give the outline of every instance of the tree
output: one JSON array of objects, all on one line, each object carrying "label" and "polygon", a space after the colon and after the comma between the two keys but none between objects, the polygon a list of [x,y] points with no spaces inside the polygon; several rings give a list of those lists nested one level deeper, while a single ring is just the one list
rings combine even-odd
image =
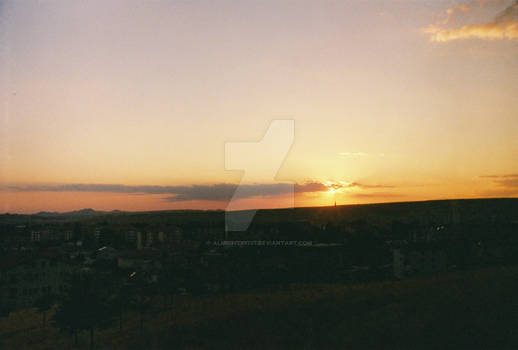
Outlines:
[{"label": "tree", "polygon": [[38,298],[35,302],[35,307],[37,308],[38,312],[42,313],[42,326],[45,327],[46,322],[46,318],[47,312],[51,309],[55,302],[56,298],[56,296],[50,293],[45,293],[45,294]]},{"label": "tree", "polygon": [[110,309],[103,294],[103,289],[95,279],[93,275],[87,274],[78,274],[72,276],[67,294],[64,300],[59,306],[54,317],[54,324],[63,332],[74,334],[76,346],[77,344],[77,333],[83,330],[88,330],[90,333],[90,348],[92,349],[94,345],[94,330],[105,328],[109,326],[113,317],[112,309]]},{"label": "tree", "polygon": [[[174,264],[170,263],[171,264],[166,265],[159,275],[158,282],[159,289],[164,299],[164,308],[169,310],[170,312],[169,317],[171,321],[173,319],[174,305],[174,298],[182,284],[183,276],[183,271]],[[169,304],[168,301],[168,296],[169,298]]]},{"label": "tree", "polygon": [[140,271],[132,274],[129,282],[132,286],[135,292],[132,299],[131,304],[136,310],[139,314],[140,318],[139,322],[140,324],[140,332],[142,332],[144,327],[144,320],[146,312],[155,311],[152,301],[153,296],[155,296],[157,291],[157,286],[153,283],[149,281],[148,274],[144,271]]},{"label": "tree", "polygon": [[109,302],[114,312],[114,314],[118,314],[119,327],[119,331],[122,331],[123,327],[123,316],[125,311],[134,307],[134,297],[135,299],[134,291],[128,283],[121,283],[116,289],[116,291],[110,298]]}]

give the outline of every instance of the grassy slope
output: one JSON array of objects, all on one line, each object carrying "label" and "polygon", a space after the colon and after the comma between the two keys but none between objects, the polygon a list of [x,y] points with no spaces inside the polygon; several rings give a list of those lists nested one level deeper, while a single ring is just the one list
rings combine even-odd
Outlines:
[{"label": "grassy slope", "polygon": [[[384,349],[482,349],[518,349],[518,303],[515,296],[518,284],[518,266],[465,272],[457,272],[446,275],[412,280],[383,282],[353,286],[331,285],[293,286],[288,290],[195,298],[187,297],[177,300],[173,322],[168,312],[147,315],[144,333],[139,332],[137,315],[127,313],[122,334],[115,328],[96,333],[97,348],[118,349],[166,348],[201,349],[227,348],[236,349],[248,348],[261,349],[269,348]],[[8,319],[0,319],[0,348],[15,349],[41,349],[74,348],[71,337],[61,335],[51,326],[41,329],[41,316],[30,309],[12,314]],[[87,348],[87,333],[81,336],[79,349]]]}]

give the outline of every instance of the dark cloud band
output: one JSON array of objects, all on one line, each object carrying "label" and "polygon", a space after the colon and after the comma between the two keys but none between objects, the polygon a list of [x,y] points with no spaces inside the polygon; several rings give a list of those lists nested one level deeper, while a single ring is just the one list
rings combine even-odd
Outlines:
[{"label": "dark cloud band", "polygon": [[266,184],[257,183],[255,184],[243,184],[239,185],[239,192],[237,184],[185,185],[179,186],[151,186],[147,185],[135,186],[116,184],[72,184],[38,185],[15,186],[13,185],[3,186],[0,190],[23,192],[90,192],[113,193],[140,194],[149,194],[168,195],[163,199],[173,202],[178,202],[198,200],[213,201],[230,201],[232,198],[237,199],[243,199],[257,197],[271,197],[293,193],[299,194],[303,193],[324,192],[330,189],[337,190],[343,188],[357,188],[361,189],[384,188],[391,188],[394,186],[380,185],[367,185],[356,182],[352,182],[347,184],[326,184],[316,181],[299,184],[280,183]]},{"label": "dark cloud band", "polygon": [[[4,186],[3,190],[23,192],[91,192],[114,193],[141,194],[158,194],[169,195],[166,200],[175,202],[197,200],[220,201],[229,201],[234,195],[238,186],[237,184],[221,184],[201,185],[179,186],[132,186],[117,184],[60,184],[56,185],[38,185],[16,186]],[[328,190],[324,184],[316,182],[309,182],[302,184],[287,184],[283,183],[267,184],[244,184],[240,185],[239,198],[265,197],[276,196],[296,192],[300,193],[309,192],[318,192]]]},{"label": "dark cloud band", "polygon": [[491,181],[499,186],[509,188],[511,188],[515,190],[518,189],[518,174],[505,174],[503,175],[489,175],[481,176],[481,178],[484,178],[491,179]]}]

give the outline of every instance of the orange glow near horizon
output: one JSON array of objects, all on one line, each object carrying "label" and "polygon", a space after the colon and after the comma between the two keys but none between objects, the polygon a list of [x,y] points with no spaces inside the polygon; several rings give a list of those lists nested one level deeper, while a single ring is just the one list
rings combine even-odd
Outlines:
[{"label": "orange glow near horizon", "polygon": [[[3,113],[0,119],[0,212],[70,211],[85,208],[105,210],[226,209],[225,197],[207,196],[193,190],[175,203],[170,195],[147,191],[101,190],[63,192],[43,190],[39,184],[77,184],[97,186],[206,186],[214,184],[238,184],[243,177],[258,186],[236,206],[243,209],[294,206],[319,206],[348,204],[454,198],[518,197],[518,78],[518,43],[516,35],[518,9],[512,0],[494,1],[483,7],[451,0],[436,2],[403,1],[384,4],[369,1],[317,2],[233,2],[140,2],[136,5],[125,2],[7,1],[0,12],[0,35],[5,43],[3,88],[0,97]],[[245,178],[241,172],[225,170],[225,146],[227,142],[259,142],[273,119],[295,120],[294,142],[273,180],[263,173],[271,159],[254,159],[257,173]],[[262,185],[276,183],[314,184],[291,198],[283,191],[259,193]],[[13,184],[35,185],[33,192],[12,190]]]},{"label": "orange glow near horizon", "polygon": [[[166,201],[167,195],[159,194],[146,194],[70,192],[9,192],[1,192],[0,207],[0,213],[19,213],[28,214],[43,211],[51,211],[64,212],[90,208],[97,210],[109,211],[113,210],[134,211],[171,210],[186,209],[219,210],[225,210],[228,203],[223,201],[196,200],[177,202]],[[497,191],[478,194],[461,193],[458,186],[454,186],[448,191],[432,192],[432,190],[424,191],[418,187],[403,194],[397,191],[371,192],[359,190],[340,190],[332,188],[322,192],[304,193],[296,193],[294,197],[290,195],[282,195],[270,197],[255,197],[238,200],[235,207],[241,209],[286,208],[291,207],[293,203],[295,207],[332,206],[336,200],[337,205],[360,204],[441,199],[493,197],[503,197],[501,193]],[[517,193],[507,197],[518,197]]]}]

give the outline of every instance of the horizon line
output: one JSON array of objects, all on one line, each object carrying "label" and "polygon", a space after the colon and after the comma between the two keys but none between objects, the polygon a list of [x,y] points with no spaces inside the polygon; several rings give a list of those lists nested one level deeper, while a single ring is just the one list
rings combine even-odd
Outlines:
[{"label": "horizon line", "polygon": [[183,209],[149,210],[134,211],[117,209],[109,210],[97,210],[93,208],[82,208],[64,212],[50,211],[42,211],[30,213],[2,212],[0,216],[7,215],[21,215],[30,216],[44,213],[62,215],[78,212],[86,210],[91,210],[99,213],[110,214],[114,212],[125,213],[148,213],[171,212],[240,212],[254,211],[275,210],[300,209],[323,208],[345,207],[356,206],[383,205],[410,203],[420,203],[446,201],[469,200],[489,200],[518,199],[518,197],[481,197],[471,198],[461,197],[459,198],[448,198],[432,199],[418,200],[402,201],[380,202],[332,205],[312,206],[297,206],[289,207],[267,208],[242,209],[238,210],[214,209]]}]

